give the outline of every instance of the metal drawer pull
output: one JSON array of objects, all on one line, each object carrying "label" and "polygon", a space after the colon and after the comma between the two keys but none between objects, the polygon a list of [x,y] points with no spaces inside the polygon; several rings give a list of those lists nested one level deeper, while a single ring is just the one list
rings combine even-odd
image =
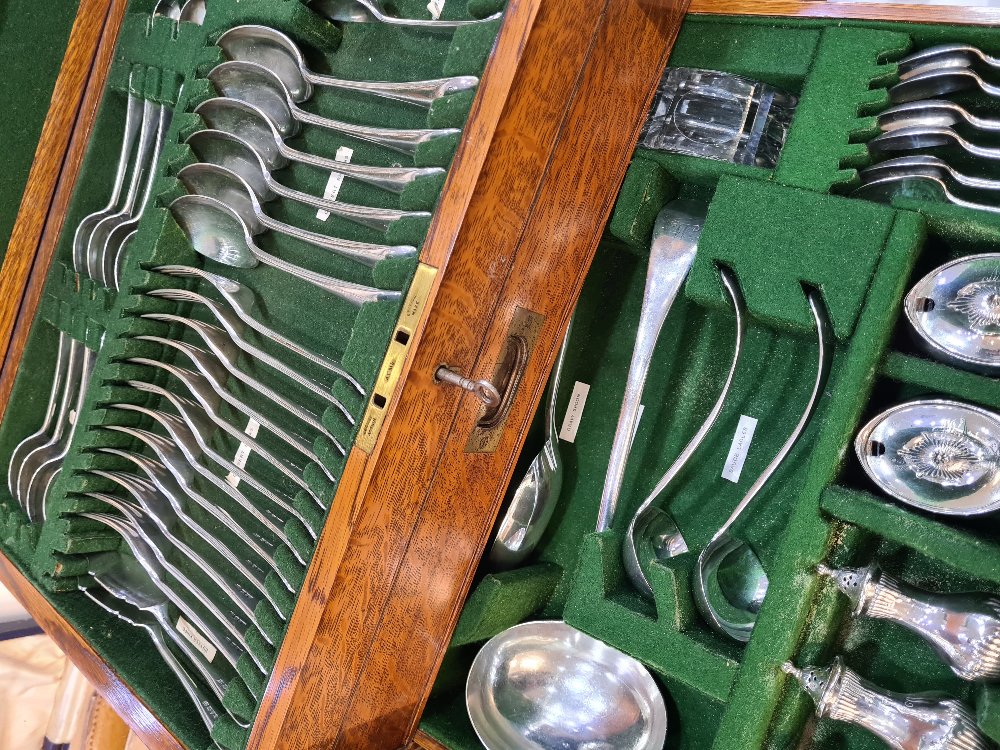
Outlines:
[{"label": "metal drawer pull", "polygon": [[499,390],[491,383],[485,379],[475,381],[463,376],[451,369],[446,365],[442,364],[436,370],[434,376],[435,381],[442,383],[459,387],[476,395],[490,411],[496,409],[501,404],[501,396]]}]

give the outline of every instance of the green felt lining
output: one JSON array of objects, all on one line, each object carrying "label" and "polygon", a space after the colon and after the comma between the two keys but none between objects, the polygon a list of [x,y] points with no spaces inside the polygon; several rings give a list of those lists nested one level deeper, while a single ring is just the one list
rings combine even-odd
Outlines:
[{"label": "green felt lining", "polygon": [[[150,453],[130,437],[103,428],[110,425],[136,426],[163,433],[149,417],[114,407],[120,402],[173,412],[171,406],[127,386],[128,379],[148,380],[188,398],[189,392],[162,371],[126,361],[143,356],[196,370],[183,354],[133,337],[157,334],[208,348],[196,333],[182,325],[143,319],[144,313],[171,313],[216,322],[201,306],[169,302],[146,294],[156,288],[183,286],[219,299],[211,287],[154,272],[162,263],[200,266],[245,284],[256,294],[258,317],[289,338],[343,365],[367,390],[374,381],[402,303],[370,303],[358,308],[272,268],[233,269],[196,256],[166,207],[183,191],[175,172],[196,159],[183,139],[203,124],[191,110],[214,93],[204,75],[224,57],[211,42],[232,25],[257,22],[287,31],[302,47],[311,70],[351,79],[406,80],[482,73],[500,22],[445,34],[371,24],[332,25],[298,0],[210,2],[204,27],[149,16],[154,0],[133,0],[125,19],[111,72],[53,263],[0,433],[0,455],[10,456],[16,445],[39,426],[46,408],[60,330],[98,352],[71,449],[49,496],[46,523],[31,525],[5,488],[0,491],[0,526],[3,549],[188,748],[201,750],[216,741],[225,750],[244,748],[249,734],[225,716],[213,727],[211,740],[172,675],[140,634],[111,617],[75,591],[88,569],[87,554],[127,548],[117,536],[99,524],[72,515],[80,511],[108,509],[82,492],[122,490],[87,471],[94,469],[137,471],[129,461],[98,452],[107,446]],[[104,288],[72,268],[74,230],[82,218],[105,206],[118,157],[128,95],[169,105],[175,112],[158,165],[153,196],[127,254],[120,294]],[[247,339],[329,390],[346,408],[350,417],[240,352],[238,368],[312,412],[331,435],[305,439],[333,478],[341,473],[366,401],[350,384],[249,330]],[[428,110],[360,95],[319,89],[303,107],[326,117],[387,127],[463,127],[475,92],[447,96]],[[417,258],[387,261],[370,268],[269,231],[255,240],[262,249],[305,268],[359,283],[406,291]],[[454,137],[423,146],[414,160],[313,126],[289,142],[294,148],[333,157],[341,147],[353,147],[353,161],[375,165],[449,165],[458,141]],[[266,207],[277,220],[354,241],[421,246],[430,221],[403,219],[382,233],[333,217],[322,223],[312,210],[280,200]],[[253,626],[246,635],[250,649],[265,666],[273,662],[296,598],[272,571],[266,584],[279,609],[263,600],[254,618],[273,646]],[[398,196],[346,180],[338,199],[364,205],[432,211],[444,179],[439,177],[419,180]],[[224,705],[245,721],[253,720],[267,678],[243,655],[225,696]],[[287,498],[318,533],[326,514],[308,495],[256,455],[250,455],[247,471]],[[282,576],[297,591],[303,576],[315,544],[301,522],[293,518],[282,524],[292,548],[278,545],[275,559]],[[262,427],[256,439],[276,455],[305,465],[301,477],[328,506],[337,488],[323,472]],[[308,426],[267,401],[245,384],[230,382],[226,388],[285,429],[298,435],[314,435]],[[328,173],[296,164],[275,172],[275,179],[299,190],[322,195]],[[190,516],[237,551],[242,544],[203,510],[189,506]],[[201,479],[198,489],[252,529],[258,523]],[[239,444],[228,435],[214,434],[209,444],[223,456],[233,456]],[[189,577],[211,589],[203,573],[185,559],[170,558]],[[427,11],[418,0],[401,0],[396,10],[417,18]],[[239,488],[260,511],[273,507],[244,483]],[[241,429],[247,420],[223,403],[222,416]],[[449,3],[446,16],[464,17],[464,3]],[[175,531],[196,547],[204,544],[184,527]],[[479,11],[495,12],[497,3],[478,3]]]},{"label": "green felt lining", "polygon": [[[997,693],[961,683],[917,637],[887,623],[850,623],[843,598],[815,575],[815,564],[856,565],[876,557],[891,573],[929,590],[997,592],[999,585],[995,522],[951,523],[879,499],[853,459],[853,435],[865,419],[898,401],[934,392],[1000,409],[995,381],[929,360],[914,344],[900,315],[902,296],[924,273],[953,257],[992,250],[1000,237],[997,218],[949,206],[902,200],[891,208],[842,197],[869,159],[863,142],[873,135],[873,116],[886,102],[885,87],[895,80],[894,62],[910,47],[960,40],[996,50],[1000,37],[993,30],[894,24],[694,16],[683,26],[670,64],[731,71],[783,87],[802,96],[785,148],[774,171],[637,150],[579,302],[556,415],[564,413],[574,379],[591,385],[576,443],[559,443],[566,471],[560,502],[544,539],[524,568],[500,573],[480,571],[420,727],[451,749],[479,747],[463,707],[464,676],[480,642],[521,620],[560,618],[643,661],[663,689],[672,725],[666,747],[694,750],[752,750],[806,747],[828,750],[876,750],[882,743],[864,731],[812,717],[812,705],[778,669],[783,662],[826,664],[838,652],[865,677],[893,691],[943,690],[975,704],[983,731],[1000,739]],[[771,580],[751,643],[744,649],[717,636],[701,621],[689,592],[692,560],[787,434],[813,382],[816,346],[803,284],[820,289],[832,316],[836,337],[834,368],[817,416],[796,451],[734,531],[758,552]],[[619,519],[610,533],[592,533],[636,324],[653,221],[662,206],[676,196],[712,199],[694,270],[661,335],[643,400],[645,407],[626,474]],[[741,374],[719,423],[663,500],[694,551],[650,568],[656,603],[645,602],[630,586],[621,563],[622,530],[628,517],[697,428],[721,387],[732,349],[732,317],[718,280],[719,263],[737,272],[752,316]],[[739,487],[717,476],[741,412],[761,419]],[[544,440],[537,416],[518,466],[522,470]],[[531,574],[549,595],[544,606],[526,598]],[[553,565],[564,571],[554,586],[547,581]]]}]

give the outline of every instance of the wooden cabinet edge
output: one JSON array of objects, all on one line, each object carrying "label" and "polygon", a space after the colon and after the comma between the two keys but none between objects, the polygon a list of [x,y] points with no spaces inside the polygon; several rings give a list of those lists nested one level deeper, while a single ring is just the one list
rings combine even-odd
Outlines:
[{"label": "wooden cabinet edge", "polygon": [[1000,24],[1000,8],[915,5],[903,3],[866,3],[832,2],[828,0],[692,0],[689,12],[695,14],[718,15],[742,15],[811,18],[850,19],[980,25],[991,25]]}]

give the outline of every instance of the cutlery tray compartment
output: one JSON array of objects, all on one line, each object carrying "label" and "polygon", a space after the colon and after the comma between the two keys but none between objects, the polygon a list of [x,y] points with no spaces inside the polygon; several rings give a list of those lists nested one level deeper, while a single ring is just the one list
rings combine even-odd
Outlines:
[{"label": "cutlery tray compartment", "polygon": [[[199,160],[185,139],[205,126],[194,108],[217,95],[207,75],[225,58],[215,41],[226,29],[243,24],[264,24],[288,33],[303,48],[311,70],[354,80],[408,80],[482,74],[500,22],[481,24],[447,33],[379,28],[380,24],[332,24],[297,0],[209,0],[203,26],[151,16],[154,0],[133,0],[125,18],[101,106],[0,433],[0,454],[6,466],[19,443],[42,425],[61,333],[86,345],[94,361],[65,461],[47,496],[45,520],[32,523],[5,485],[0,492],[0,544],[7,555],[165,724],[189,748],[243,749],[315,546],[362,415],[417,264],[419,250],[460,137],[457,133],[421,145],[411,157],[309,125],[287,145],[301,151],[373,166],[440,167],[437,173],[411,182],[399,195],[346,179],[336,199],[358,205],[427,213],[394,220],[382,231],[281,199],[266,204],[267,214],[281,222],[349,241],[414,247],[415,252],[368,266],[272,231],[254,238],[260,249],[295,265],[352,283],[400,292],[399,298],[355,305],[273,267],[235,268],[199,256],[168,208],[185,190],[177,172]],[[251,346],[313,382],[314,388],[300,386],[247,349],[225,344],[236,370],[253,378],[314,419],[310,423],[224,371],[219,383],[231,398],[217,401],[218,416],[235,429],[228,434],[211,424],[202,447],[235,464],[295,511],[282,510],[242,478],[213,471],[240,491],[253,508],[244,509],[199,475],[195,487],[212,505],[226,509],[251,537],[269,534],[264,518],[289,540],[275,545],[275,565],[264,581],[267,594],[252,611],[244,636],[248,649],[232,671],[222,703],[226,710],[208,733],[178,681],[141,630],[114,617],[77,590],[88,583],[89,557],[107,551],[134,556],[118,534],[78,512],[115,512],[88,492],[130,497],[116,481],[91,472],[126,472],[147,478],[132,461],[106,449],[157,457],[140,437],[107,428],[138,429],[168,435],[152,412],[179,413],[169,397],[132,388],[128,381],[142,381],[194,402],[194,393],[164,367],[199,372],[193,360],[173,346],[141,338],[151,336],[211,350],[203,335],[177,317],[157,320],[142,316],[163,314],[223,326],[204,304],[150,294],[159,291],[196,292],[220,304],[226,301],[207,281],[162,272],[161,266],[185,266],[218,274],[243,286],[251,316],[320,359],[338,362],[348,377],[339,376],[262,332],[244,326],[241,336]],[[115,177],[129,95],[173,110],[159,157],[152,166],[155,182],[123,260],[118,293],[74,266],[74,233],[82,219],[105,206]],[[318,87],[304,108],[329,118],[394,128],[463,128],[476,89],[445,95],[428,108]],[[274,174],[285,185],[314,196],[332,196],[331,172],[297,163]],[[253,555],[218,519],[189,502],[188,515],[246,563]],[[234,587],[240,574],[185,526],[175,534],[217,567]],[[175,551],[166,558],[175,569],[214,596],[221,595],[197,564]],[[445,17],[482,17],[502,9],[502,2],[449,2]],[[234,437],[245,429],[288,470],[267,462]],[[416,0],[396,2],[398,12],[420,18],[427,10]],[[247,405],[267,419],[262,425],[242,411],[235,404]],[[290,447],[288,437],[300,439],[309,456]],[[163,367],[131,361],[137,358],[162,363]]]},{"label": "cutlery tray compartment", "polygon": [[[557,618],[638,659],[651,670],[667,703],[668,747],[695,750],[801,747],[876,750],[882,741],[855,727],[815,718],[807,695],[779,669],[785,661],[826,666],[835,655],[881,687],[904,692],[942,690],[973,705],[983,732],[1000,741],[996,687],[979,688],[956,678],[922,640],[895,624],[847,620],[848,605],[833,585],[815,573],[816,565],[861,565],[875,557],[904,580],[936,592],[999,591],[1000,549],[993,540],[995,523],[982,519],[963,524],[920,514],[878,497],[852,455],[854,435],[867,418],[907,397],[932,392],[1000,409],[995,380],[955,369],[898,346],[901,299],[922,273],[948,260],[942,242],[961,255],[995,250],[999,225],[993,217],[951,206],[902,200],[890,207],[845,197],[869,158],[865,142],[877,132],[874,115],[888,105],[887,87],[897,80],[895,62],[911,48],[961,40],[990,50],[1000,45],[996,30],[900,24],[694,17],[686,21],[668,65],[724,70],[779,86],[801,97],[785,147],[774,171],[637,149],[575,312],[555,413],[558,430],[581,382],[590,385],[574,439],[558,444],[565,470],[559,504],[540,545],[520,568],[497,572],[482,562],[420,726],[449,749],[482,747],[466,715],[465,678],[482,643],[516,623]],[[691,581],[697,555],[780,447],[802,412],[815,378],[817,339],[802,283],[821,289],[835,332],[833,367],[818,409],[800,443],[733,530],[761,557],[770,585],[749,644],[742,646],[711,631],[695,607]],[[638,320],[650,239],[657,212],[675,196],[711,201],[694,266],[658,340],[615,523],[608,533],[593,532]],[[648,568],[656,602],[637,594],[622,564],[623,536],[632,514],[695,433],[722,388],[733,352],[734,317],[718,280],[719,263],[736,272],[750,313],[745,350],[728,403],[706,440],[657,503],[674,517],[691,551]],[[759,419],[738,484],[720,478],[742,414]],[[546,438],[541,407],[513,476],[515,486]]]}]

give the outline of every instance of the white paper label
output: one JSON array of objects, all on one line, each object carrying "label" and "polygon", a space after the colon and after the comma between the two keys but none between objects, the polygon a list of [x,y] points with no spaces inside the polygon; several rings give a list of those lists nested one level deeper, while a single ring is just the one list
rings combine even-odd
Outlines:
[{"label": "white paper label", "polygon": [[443,11],[445,3],[445,0],[430,0],[427,5],[427,8],[431,15],[433,20],[439,20]]},{"label": "white paper label", "polygon": [[[337,173],[331,173],[324,191],[324,199],[333,201],[336,200],[344,180],[344,175]],[[335,161],[346,163],[350,163],[353,156],[353,149],[343,146],[338,148],[335,157]],[[323,209],[317,211],[316,216],[320,221],[325,221],[329,218],[330,213]]]},{"label": "white paper label", "polygon": [[725,479],[734,483],[739,481],[754,434],[758,423],[757,419],[745,415],[741,415],[721,476]]},{"label": "white paper label", "polygon": [[177,623],[177,629],[194,648],[205,657],[208,662],[212,663],[216,655],[218,650],[208,639],[203,636],[189,623],[183,617],[179,617]]},{"label": "white paper label", "polygon": [[[246,443],[241,442],[237,450],[233,459],[233,463],[240,469],[244,468],[253,449]],[[260,425],[256,420],[250,419],[244,431],[250,438],[256,438]],[[229,473],[226,477],[226,481],[235,488],[239,485],[240,478],[233,473]]]},{"label": "white paper label", "polygon": [[590,385],[576,380],[558,438],[569,443],[574,443],[589,393]]}]

